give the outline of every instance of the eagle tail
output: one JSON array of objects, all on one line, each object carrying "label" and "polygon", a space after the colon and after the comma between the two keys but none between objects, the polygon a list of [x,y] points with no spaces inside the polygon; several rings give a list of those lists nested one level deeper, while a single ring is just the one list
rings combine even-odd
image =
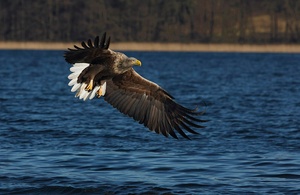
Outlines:
[{"label": "eagle tail", "polygon": [[72,92],[76,92],[76,93],[75,97],[79,97],[79,99],[83,99],[84,101],[88,99],[93,99],[95,96],[100,97],[105,95],[106,89],[106,82],[104,81],[99,85],[93,86],[93,80],[90,80],[90,83],[80,82],[78,82],[78,78],[79,76],[82,72],[85,69],[90,65],[86,63],[75,63],[70,69],[71,73],[72,72],[68,77],[69,80],[70,78],[69,86],[72,86],[71,91]]}]

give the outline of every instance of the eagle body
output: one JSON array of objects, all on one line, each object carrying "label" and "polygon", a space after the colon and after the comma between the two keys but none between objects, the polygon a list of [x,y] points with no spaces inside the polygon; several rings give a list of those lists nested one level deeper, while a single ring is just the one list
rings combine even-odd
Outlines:
[{"label": "eagle body", "polygon": [[202,116],[203,112],[199,112],[186,108],[175,102],[173,97],[166,91],[157,84],[142,77],[132,68],[135,66],[141,66],[141,62],[135,58],[126,56],[125,54],[109,49],[110,37],[107,40],[105,32],[100,40],[97,36],[93,42],[90,40],[81,43],[82,47],[74,46],[76,48],[67,50],[64,56],[66,61],[74,66],[70,67],[71,74],[67,77],[70,79],[69,86],[72,86],[71,92],[76,92],[75,97],[85,100],[103,96],[106,101],[125,115],[127,115],[150,129],[150,130],[168,137],[170,135],[177,139],[176,131],[185,138],[189,139],[182,129],[194,134],[198,134],[190,127],[203,128],[203,126],[198,124],[206,121],[196,118],[197,114]]}]

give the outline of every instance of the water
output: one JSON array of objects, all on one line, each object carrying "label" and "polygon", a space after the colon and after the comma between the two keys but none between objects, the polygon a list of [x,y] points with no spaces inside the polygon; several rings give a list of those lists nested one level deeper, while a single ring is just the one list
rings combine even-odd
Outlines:
[{"label": "water", "polygon": [[166,138],[149,131],[143,126],[115,110],[102,99],[84,102],[75,98],[67,85],[70,66],[64,62],[61,51],[0,51],[0,89],[1,93],[0,132],[0,194],[187,194],[263,194],[267,193],[292,194],[300,193],[300,68],[300,54],[260,54],[216,53],[126,52],[131,56],[135,56],[143,62],[143,66],[135,69],[143,76],[158,83],[176,97],[177,102],[191,108],[206,103],[206,114],[200,118],[210,120],[204,129],[197,130],[201,135],[189,135],[192,140]]}]

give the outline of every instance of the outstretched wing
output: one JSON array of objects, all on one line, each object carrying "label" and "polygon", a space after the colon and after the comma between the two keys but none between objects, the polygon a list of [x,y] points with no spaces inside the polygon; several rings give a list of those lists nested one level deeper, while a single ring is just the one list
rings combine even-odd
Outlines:
[{"label": "outstretched wing", "polygon": [[68,77],[71,81],[69,82],[69,86],[73,86],[71,90],[73,92],[77,91],[76,96],[84,100],[88,98],[92,99],[96,94],[99,96],[105,94],[105,88],[106,84],[102,82],[102,73],[107,67],[112,66],[116,57],[116,52],[109,49],[110,37],[106,40],[106,33],[105,32],[100,40],[98,35],[93,42],[90,39],[86,42],[81,42],[82,48],[75,45],[75,49],[69,49],[65,53],[64,57],[67,62],[74,65],[70,69],[72,73]]},{"label": "outstretched wing", "polygon": [[189,127],[203,128],[204,127],[195,123],[199,122],[205,122],[205,120],[201,120],[194,117],[196,115],[202,115],[204,112],[198,112],[195,110],[191,110],[176,103],[171,95],[169,95],[166,91],[156,84],[143,78],[132,69],[123,74],[116,77],[111,80],[107,81],[107,87],[105,96],[105,100],[121,112],[133,118],[140,123],[143,124],[151,130],[161,134],[167,137],[169,135],[177,139],[178,138],[174,131],[176,131],[182,136],[188,139],[190,138],[184,133],[183,129],[184,129],[193,134],[198,134]]},{"label": "outstretched wing", "polygon": [[69,63],[73,64],[78,63],[101,64],[101,62],[111,57],[111,54],[115,52],[107,48],[109,48],[110,40],[110,36],[106,41],[106,33],[104,33],[100,41],[99,36],[97,36],[93,43],[90,39],[86,42],[81,42],[82,48],[75,45],[74,46],[75,49],[67,49],[70,51],[66,51],[64,56],[66,61]]}]

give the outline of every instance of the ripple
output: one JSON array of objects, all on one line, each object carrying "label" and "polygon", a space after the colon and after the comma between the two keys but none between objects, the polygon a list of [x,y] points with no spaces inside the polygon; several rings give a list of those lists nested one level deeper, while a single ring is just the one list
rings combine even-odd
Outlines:
[{"label": "ripple", "polygon": [[259,175],[255,175],[254,177],[258,177],[269,178],[277,178],[292,179],[300,179],[300,175],[294,174],[263,174]]},{"label": "ripple", "polygon": [[[163,194],[264,194],[268,193],[289,194],[299,191],[299,167],[300,159],[298,154],[300,134],[299,89],[300,56],[287,54],[192,53],[154,52],[133,52],[134,56],[143,57],[145,62],[153,61],[150,65],[138,70],[141,75],[160,84],[180,102],[191,108],[198,104],[200,109],[206,109],[206,114],[200,118],[211,120],[205,124],[206,128],[197,130],[201,135],[191,135],[192,140],[166,138],[156,134],[115,110],[101,98],[84,102],[75,98],[67,85],[68,65],[63,65],[62,51],[27,51],[21,52],[1,51],[0,62],[4,65],[0,72],[2,93],[0,99],[1,112],[0,117],[0,194]],[[183,67],[178,59],[194,64],[189,68]],[[16,72],[22,73],[15,77]],[[45,74],[49,75],[45,81]]]}]

